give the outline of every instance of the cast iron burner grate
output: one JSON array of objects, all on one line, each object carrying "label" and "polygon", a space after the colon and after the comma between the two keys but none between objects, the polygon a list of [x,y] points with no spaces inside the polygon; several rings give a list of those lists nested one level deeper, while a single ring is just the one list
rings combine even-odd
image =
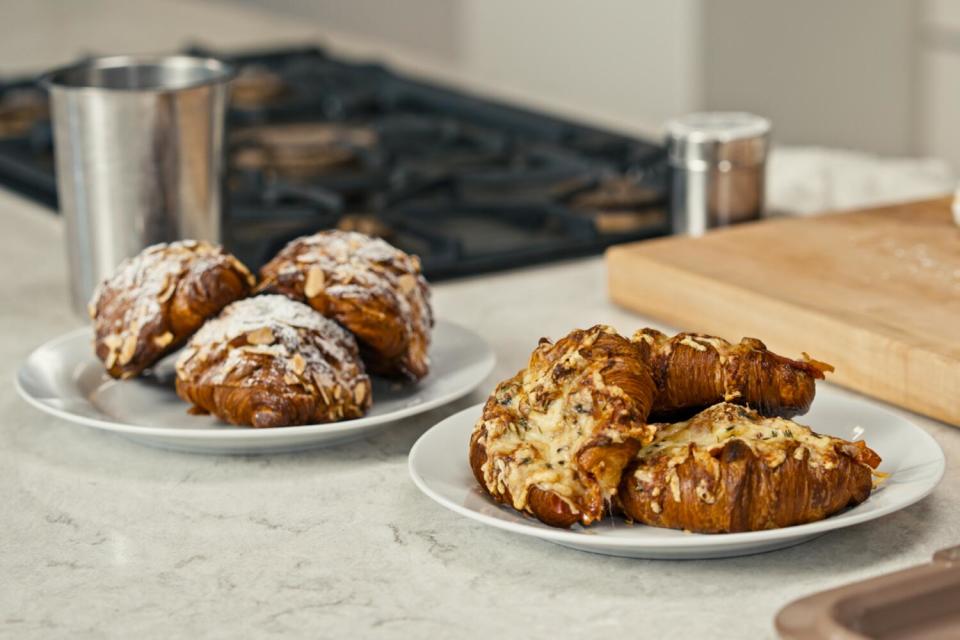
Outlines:
[{"label": "cast iron burner grate", "polygon": [[[313,47],[228,55],[195,46],[189,52],[222,57],[238,65],[228,118],[228,163],[225,244],[253,268],[261,265],[292,238],[324,228],[353,229],[381,236],[402,249],[420,254],[426,275],[433,280],[598,253],[609,245],[669,233],[666,202],[667,172],[664,149],[658,145],[505,105],[399,75],[382,66],[343,61]],[[0,83],[0,183],[56,210],[56,191],[46,97],[31,79]]]}]

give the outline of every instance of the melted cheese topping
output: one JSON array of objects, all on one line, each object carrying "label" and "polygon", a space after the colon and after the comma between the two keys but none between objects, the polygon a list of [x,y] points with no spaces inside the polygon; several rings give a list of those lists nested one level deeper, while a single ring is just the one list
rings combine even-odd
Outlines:
[{"label": "melted cheese topping", "polygon": [[[495,392],[494,399],[504,410],[477,425],[487,433],[483,443],[488,455],[482,470],[488,486],[502,495],[508,489],[515,509],[522,510],[527,506],[529,490],[533,487],[553,491],[565,501],[574,513],[579,513],[576,500],[588,490],[577,463],[577,455],[585,446],[598,437],[606,437],[612,443],[622,443],[626,434],[641,438],[648,428],[641,421],[637,426],[637,433],[625,434],[619,429],[601,427],[607,423],[615,399],[627,397],[621,388],[606,384],[598,369],[603,363],[589,363],[581,354],[581,349],[592,344],[600,333],[614,330],[604,327],[588,334],[559,358],[550,363],[538,360],[536,351],[529,367],[514,378],[501,384]],[[615,486],[601,488],[604,498],[609,499],[617,491]],[[549,350],[554,345],[544,344],[537,351]]]},{"label": "melted cheese topping", "polygon": [[[835,468],[839,460],[835,445],[844,441],[815,433],[807,427],[783,418],[763,418],[751,410],[734,404],[721,403],[702,412],[690,420],[661,427],[652,443],[642,448],[637,455],[638,459],[650,461],[652,467],[656,459],[668,458],[668,477],[668,483],[677,475],[672,469],[689,458],[691,447],[713,454],[730,441],[738,438],[770,467],[775,468],[785,462],[789,445],[798,443],[792,454],[799,461],[807,454],[809,464],[828,469]],[[639,482],[650,482],[654,479],[649,468],[641,465],[634,475]],[[710,502],[705,486],[703,500]]]},{"label": "melted cheese topping", "polygon": [[507,489],[513,498],[514,508],[521,509],[526,505],[528,488],[535,486],[554,491],[562,497],[569,499],[578,497],[577,480],[572,458],[592,435],[589,426],[577,415],[571,423],[563,399],[550,403],[545,412],[533,411],[511,428],[504,429],[499,438],[493,438],[488,452],[496,461],[494,476],[500,490]]},{"label": "melted cheese topping", "polygon": [[693,348],[698,351],[704,352],[708,349],[705,345],[695,340],[694,336],[686,335],[680,340],[679,343]]}]

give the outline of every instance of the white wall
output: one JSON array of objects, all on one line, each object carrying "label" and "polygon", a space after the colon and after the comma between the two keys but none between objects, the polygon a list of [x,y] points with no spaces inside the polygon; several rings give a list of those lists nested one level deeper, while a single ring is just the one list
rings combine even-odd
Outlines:
[{"label": "white wall", "polygon": [[699,3],[692,0],[664,2],[657,0],[609,0],[586,2],[571,0],[476,0],[463,2],[462,29],[464,53],[462,60],[464,72],[505,87],[532,91],[549,101],[609,119],[630,122],[642,128],[655,129],[668,117],[695,108],[699,103]]},{"label": "white wall", "polygon": [[960,3],[955,0],[927,0],[923,6],[920,23],[919,55],[920,73],[920,107],[918,113],[918,133],[922,150],[926,153],[947,159],[952,164],[954,171],[960,173]]},{"label": "white wall", "polygon": [[379,56],[410,70],[423,71],[490,93],[538,107],[624,129],[648,134],[658,130],[667,117],[695,109],[699,103],[699,48],[700,0],[478,0],[351,0],[233,0],[272,11],[294,14],[312,22],[333,44],[354,54]]},{"label": "white wall", "polygon": [[949,160],[960,173],[960,0],[802,0],[400,0],[225,0],[301,17],[338,48],[357,55],[381,57],[404,68],[532,106],[639,133],[655,133],[669,116],[699,109],[746,109],[773,118],[777,143],[847,148],[894,156],[935,155]]},{"label": "white wall", "polygon": [[704,2],[705,50],[704,105],[711,109],[746,109],[772,118],[778,143],[850,148],[884,154],[909,154],[920,150],[913,123],[916,106],[915,40],[917,4],[902,0],[804,0],[798,3],[775,0],[725,0]]}]

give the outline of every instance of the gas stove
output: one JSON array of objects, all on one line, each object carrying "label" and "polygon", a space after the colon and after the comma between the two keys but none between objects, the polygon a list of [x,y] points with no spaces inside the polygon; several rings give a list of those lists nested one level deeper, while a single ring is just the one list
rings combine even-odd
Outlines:
[{"label": "gas stove", "polygon": [[[326,228],[352,229],[379,236],[402,249],[420,255],[427,277],[434,280],[598,253],[611,244],[669,233],[666,198],[668,176],[664,149],[659,145],[484,99],[401,75],[382,66],[341,60],[316,47],[234,54],[193,47],[189,53],[218,56],[237,65],[228,116],[225,245],[252,267],[258,267],[294,237]],[[33,80],[0,81],[0,183],[56,210],[56,189],[46,96]]]}]

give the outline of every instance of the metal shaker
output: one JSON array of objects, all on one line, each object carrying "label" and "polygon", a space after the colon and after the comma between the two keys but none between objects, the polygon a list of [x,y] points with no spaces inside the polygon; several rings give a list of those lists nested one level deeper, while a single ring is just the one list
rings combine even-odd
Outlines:
[{"label": "metal shaker", "polygon": [[671,213],[674,234],[703,235],[708,229],[758,219],[763,215],[766,159],[768,153],[771,124],[767,119],[744,112],[706,112],[690,114],[667,122],[667,142],[669,162],[671,169]]},{"label": "metal shaker", "polygon": [[83,311],[95,287],[124,259],[152,244],[186,238],[220,241],[221,217],[224,119],[231,68],[218,60],[186,56],[148,57],[116,56],[90,59],[51,72],[43,79],[51,95],[59,204],[65,222],[73,307]]}]

